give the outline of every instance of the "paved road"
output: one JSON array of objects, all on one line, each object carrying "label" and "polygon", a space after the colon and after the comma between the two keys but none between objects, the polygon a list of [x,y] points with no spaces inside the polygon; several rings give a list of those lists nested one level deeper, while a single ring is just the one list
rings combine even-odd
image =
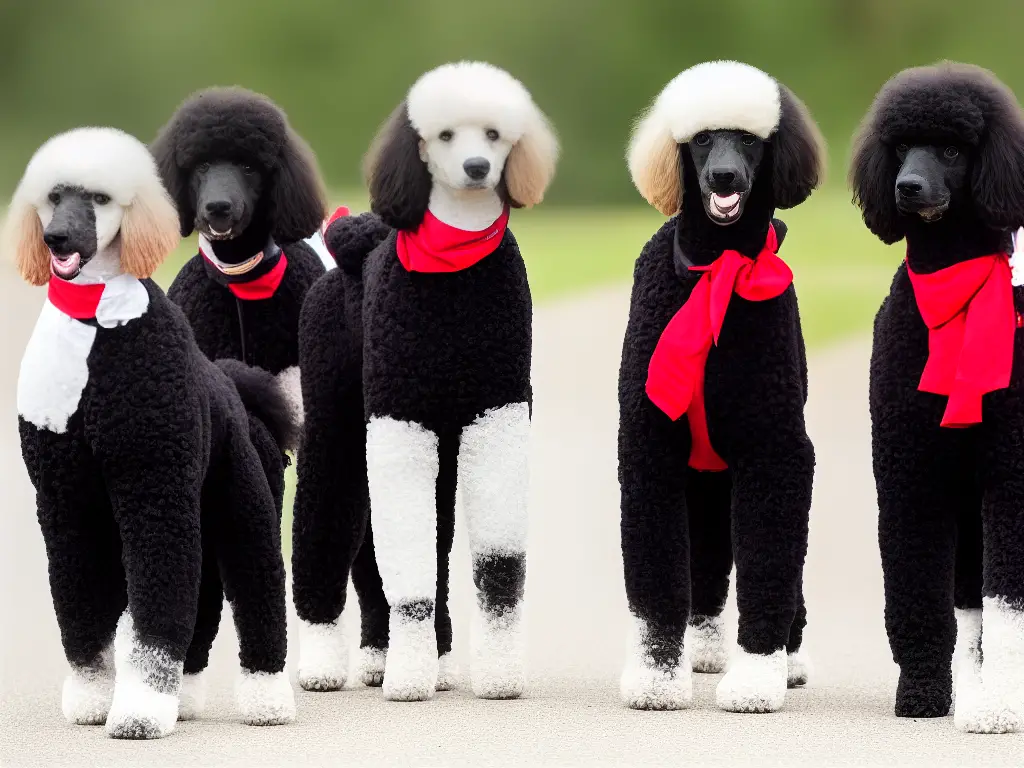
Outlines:
[{"label": "paved road", "polygon": [[[713,705],[715,676],[698,679],[695,710],[645,714],[626,710],[617,701],[617,679],[625,653],[626,610],[618,545],[618,491],[615,476],[615,379],[628,295],[618,286],[537,311],[530,559],[527,591],[531,674],[528,698],[513,702],[476,701],[464,686],[424,704],[384,703],[378,690],[358,688],[333,694],[299,694],[297,724],[278,728],[250,728],[235,722],[230,697],[237,652],[232,629],[224,630],[214,649],[211,703],[206,719],[180,725],[173,736],[151,744],[107,740],[101,728],[67,726],[60,715],[59,690],[66,670],[46,583],[46,562],[13,424],[16,369],[42,294],[18,285],[6,270],[0,277],[0,297],[8,317],[0,343],[0,359],[11,361],[0,380],[0,402],[6,415],[0,433],[0,458],[5,469],[0,530],[2,553],[2,694],[0,760],[6,765],[235,765],[239,766],[328,765],[779,765],[1021,766],[1024,762],[1023,736],[964,736],[955,731],[951,718],[934,721],[900,721],[891,715],[895,673],[884,637],[866,406],[867,343],[861,339],[812,356],[809,419],[818,459],[806,585],[810,622],[805,642],[818,668],[811,687],[789,693],[784,711],[774,715],[737,715],[718,712]],[[466,659],[471,585],[464,530],[455,541],[453,592],[457,656]]]}]

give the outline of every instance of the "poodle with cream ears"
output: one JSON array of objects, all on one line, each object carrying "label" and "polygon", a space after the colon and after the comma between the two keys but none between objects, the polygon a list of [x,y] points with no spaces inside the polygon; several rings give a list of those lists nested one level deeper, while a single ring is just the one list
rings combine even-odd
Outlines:
[{"label": "poodle with cream ears", "polygon": [[196,717],[203,704],[202,676],[220,617],[223,593],[231,603],[239,638],[242,673],[235,693],[243,721],[266,726],[294,719],[294,695],[284,671],[286,651],[285,574],[280,548],[279,519],[268,478],[283,472],[282,450],[292,444],[298,426],[276,381],[270,374],[228,360],[217,366],[203,355],[183,314],[149,277],[178,242],[178,217],[145,144],[113,128],[82,128],[52,138],[34,154],[15,193],[5,225],[3,243],[28,283],[48,286],[48,295],[21,364],[17,400],[23,457],[36,493],[38,517],[47,549],[51,590],[65,651],[72,670],[63,687],[62,711],[71,723],[105,725],[115,738],[157,738],[172,732],[176,720]]},{"label": "poodle with cream ears", "polygon": [[[321,411],[317,392],[331,398],[332,423],[308,423],[299,457],[299,493],[329,472],[349,472],[352,494],[366,481],[372,514],[372,543],[390,611],[382,692],[390,700],[430,699],[439,683],[438,641],[457,488],[465,509],[477,596],[471,636],[471,683],[477,696],[515,699],[524,689],[523,595],[525,586],[532,304],[524,261],[508,225],[510,209],[539,203],[554,173],[557,139],[526,89],[506,72],[479,62],[444,65],[420,77],[383,127],[366,160],[373,214],[341,218],[328,227],[326,239],[340,266],[320,280],[309,293],[300,325],[301,372],[310,420]],[[365,479],[356,460],[330,467],[329,460],[350,423],[366,423]],[[355,518],[307,539],[340,555],[353,552],[351,538],[364,530]],[[296,505],[296,529],[307,519],[327,519],[317,507]],[[309,495],[329,504],[333,500],[312,488]]]},{"label": "poodle with cream ears", "polygon": [[626,705],[640,709],[681,709],[692,704],[692,671],[719,672],[726,662],[721,615],[735,562],[739,627],[737,651],[717,689],[718,706],[736,712],[772,712],[782,707],[787,688],[807,682],[807,663],[800,649],[806,616],[801,594],[815,453],[803,424],[807,387],[805,352],[792,273],[776,254],[786,229],[773,212],[803,203],[820,181],[825,157],[820,136],[806,109],[790,90],[760,70],[738,62],[717,61],[694,66],[671,80],[636,127],[627,156],[632,177],[642,195],[669,219],[645,246],[637,262],[619,377],[619,463],[622,551],[633,635],[621,688]]}]

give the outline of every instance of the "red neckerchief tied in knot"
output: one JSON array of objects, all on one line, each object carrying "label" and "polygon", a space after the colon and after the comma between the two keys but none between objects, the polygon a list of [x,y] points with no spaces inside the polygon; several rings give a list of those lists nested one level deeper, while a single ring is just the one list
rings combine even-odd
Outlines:
[{"label": "red neckerchief tied in knot", "polygon": [[1008,387],[1011,376],[1016,318],[1008,254],[998,253],[968,260],[929,274],[919,274],[907,267],[918,308],[929,331],[929,355],[918,387],[920,391],[948,396],[948,402],[941,421],[943,427],[966,427],[982,422],[982,395]]},{"label": "red neckerchief tied in knot", "polygon": [[727,250],[708,266],[690,266],[691,271],[704,272],[689,297],[668,323],[660,338],[650,361],[646,391],[652,402],[674,421],[687,413],[692,439],[689,466],[698,470],[719,472],[728,466],[711,446],[704,404],[704,379],[706,362],[712,343],[716,344],[733,293],[749,301],[762,301],[778,297],[793,283],[793,272],[776,254],[778,243],[774,227],[770,225],[762,251],[753,259],[733,250]]},{"label": "red neckerchief tied in knot", "polygon": [[406,270],[412,272],[447,273],[459,271],[472,266],[497,249],[501,243],[509,220],[509,209],[506,205],[501,215],[493,224],[481,231],[469,231],[458,229],[443,222],[428,210],[416,231],[400,230],[397,236],[396,247],[399,260]]},{"label": "red neckerchief tied in knot", "polygon": [[47,298],[57,309],[74,319],[83,320],[95,319],[98,306],[106,285],[102,283],[88,284],[79,284],[64,280],[52,275],[48,284]]}]

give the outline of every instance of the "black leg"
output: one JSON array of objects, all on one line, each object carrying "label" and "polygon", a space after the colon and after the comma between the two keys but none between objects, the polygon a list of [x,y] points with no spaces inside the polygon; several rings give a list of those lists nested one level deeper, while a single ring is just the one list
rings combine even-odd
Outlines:
[{"label": "black leg", "polygon": [[390,608],[384,593],[381,578],[375,557],[372,524],[368,521],[363,541],[352,567],[352,581],[359,600],[361,619],[361,635],[360,650],[362,655],[358,667],[358,676],[364,685],[379,687],[383,681],[386,654],[389,640],[389,626]]},{"label": "black leg", "polygon": [[732,485],[730,472],[704,472],[688,469],[686,494],[690,539],[691,596],[692,603],[686,641],[693,668],[695,672],[718,673],[724,671],[727,660],[727,651],[721,614],[727,600],[730,574],[733,566],[731,535],[731,499]]},{"label": "black leg", "polygon": [[435,624],[439,658],[451,653],[453,636],[449,604],[450,557],[454,536],[459,441],[457,432],[442,431],[439,437],[439,471],[437,481],[437,559],[438,567]]},{"label": "black leg", "polygon": [[[203,673],[208,665],[210,652],[219,629],[224,599],[218,559],[218,537],[216,517],[221,513],[211,502],[210,493],[204,493],[202,503],[202,542],[203,550],[201,579],[194,633],[184,661],[182,683],[179,699],[178,720],[190,720],[198,718],[205,708],[206,694],[206,682]],[[221,495],[215,494],[214,498],[220,501]]]}]

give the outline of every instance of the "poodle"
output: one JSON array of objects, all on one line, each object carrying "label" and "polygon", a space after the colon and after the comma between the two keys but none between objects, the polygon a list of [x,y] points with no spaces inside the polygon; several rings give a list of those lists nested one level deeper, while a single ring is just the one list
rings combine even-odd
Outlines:
[{"label": "poodle", "polygon": [[298,366],[298,316],[308,289],[326,270],[315,245],[325,213],[323,186],[312,151],[290,126],[282,110],[265,96],[239,88],[211,88],[192,95],[177,110],[150,146],[163,179],[178,208],[182,236],[199,232],[199,252],[183,266],[167,293],[170,299],[181,306],[193,327],[199,346],[211,359],[234,358],[281,376],[296,412],[302,415]]},{"label": "poodle", "polygon": [[216,366],[201,353],[184,316],[149,277],[178,241],[177,214],[144,144],[113,128],[81,128],[53,137],[34,154],[14,195],[3,235],[3,249],[13,254],[23,278],[34,286],[48,284],[47,297],[23,358],[16,392],[23,458],[36,492],[38,517],[46,545],[52,596],[71,673],[63,685],[63,715],[74,724],[105,724],[108,734],[117,738],[157,738],[172,732],[176,720],[196,717],[204,700],[202,676],[219,621],[223,594],[231,601],[239,637],[241,673],[236,699],[244,722],[263,725],[292,721],[295,711],[293,693],[284,671],[286,651],[286,589],[276,502],[282,497],[283,448],[292,444],[298,428],[276,380],[268,373],[229,361]]},{"label": "poodle", "polygon": [[886,625],[893,656],[900,669],[894,712],[901,717],[940,717],[948,714],[953,698],[952,658],[956,656],[955,724],[964,731],[992,733],[1024,729],[1024,336],[1020,334],[1022,297],[1012,284],[1009,257],[1011,231],[1024,222],[1024,118],[1014,95],[988,71],[973,66],[947,63],[901,71],[880,90],[856,137],[849,179],[867,227],[886,244],[906,239],[907,252],[875,320],[870,387],[874,471],[879,505],[879,539],[884,576]]},{"label": "poodle", "polygon": [[[362,547],[369,563],[374,553],[385,596],[375,652],[383,669],[383,694],[390,700],[424,700],[447,684],[451,626],[447,611],[447,562],[452,540],[456,486],[461,494],[467,518],[477,602],[472,624],[471,683],[477,697],[516,698],[525,684],[522,629],[527,513],[527,455],[532,398],[530,383],[532,305],[524,262],[508,224],[510,209],[539,204],[553,175],[559,145],[552,130],[524,86],[504,71],[478,61],[447,64],[422,75],[384,125],[365,160],[373,214],[338,219],[327,229],[326,240],[340,266],[311,289],[299,324],[303,392],[310,414],[298,460],[294,563],[297,583],[301,560],[349,564],[363,529],[367,493],[372,513],[372,540]],[[335,579],[316,624],[304,624],[303,642],[316,632],[338,649],[335,618],[343,600],[345,570],[335,569]],[[358,424],[366,424],[364,444],[351,437]]]},{"label": "poodle", "polygon": [[692,671],[719,672],[726,664],[721,614],[734,560],[739,614],[738,649],[717,689],[717,705],[734,712],[773,712],[782,706],[787,688],[807,682],[807,661],[800,649],[806,617],[801,590],[815,454],[803,422],[807,387],[805,350],[791,270],[775,255],[787,230],[773,211],[801,204],[821,181],[825,159],[821,135],[801,101],[787,88],[757,68],[730,60],[698,64],[672,79],[636,125],[626,159],[634,182],[643,197],[669,219],[653,236],[637,259],[619,378],[619,467],[622,550],[632,635],[620,691],[627,706],[640,709],[682,709],[692,704]]}]

